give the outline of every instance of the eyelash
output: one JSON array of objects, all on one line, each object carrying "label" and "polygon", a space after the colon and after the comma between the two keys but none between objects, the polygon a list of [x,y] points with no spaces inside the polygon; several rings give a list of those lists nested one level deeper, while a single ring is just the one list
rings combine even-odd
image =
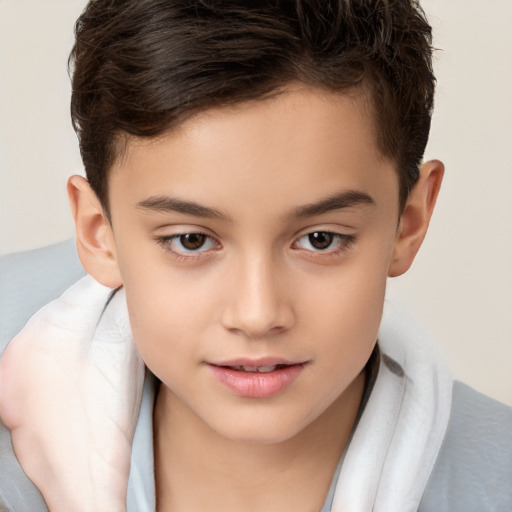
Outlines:
[{"label": "eyelash", "polygon": [[197,251],[185,249],[182,253],[172,249],[172,245],[177,239],[178,241],[183,237],[193,235],[205,237],[206,240],[212,242],[217,248],[221,245],[211,236],[201,232],[188,232],[186,233],[181,233],[169,236],[159,237],[157,238],[157,242],[162,246],[165,251],[173,255],[177,259],[181,261],[192,261],[199,258],[203,258],[210,249]]},{"label": "eyelash", "polygon": [[[302,249],[299,247],[295,247],[299,250],[304,250],[310,253],[310,257],[321,258],[335,257],[340,255],[347,251],[356,241],[356,237],[353,235],[348,235],[325,230],[316,230],[303,235],[292,245],[296,246],[302,240],[317,234],[328,235],[334,239],[331,241],[337,240],[336,248],[332,249],[325,248],[324,250],[320,249],[315,250],[307,249]],[[311,245],[311,239],[307,242]]]},{"label": "eyelash", "polygon": [[[317,230],[305,234],[298,238],[292,245],[294,249],[309,252],[310,257],[321,258],[335,257],[345,253],[355,242],[357,238],[353,235],[349,235],[323,230]],[[198,259],[207,257],[212,248],[208,248],[205,250],[186,250],[182,252],[177,251],[172,248],[173,242],[178,241],[183,237],[192,235],[205,237],[205,240],[213,243],[216,249],[220,248],[220,243],[213,237],[204,233],[191,231],[186,233],[179,233],[174,235],[158,237],[156,239],[159,245],[161,245],[166,252],[172,254],[177,260],[191,262]],[[297,247],[297,244],[302,240],[310,237],[316,234],[328,235],[339,241],[335,249],[320,249],[314,250]],[[202,245],[197,249],[203,249]]]}]

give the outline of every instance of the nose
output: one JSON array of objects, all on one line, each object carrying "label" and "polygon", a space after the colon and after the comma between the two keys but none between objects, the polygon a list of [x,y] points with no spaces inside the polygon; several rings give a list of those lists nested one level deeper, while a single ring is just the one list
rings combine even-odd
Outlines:
[{"label": "nose", "polygon": [[271,336],[291,328],[295,321],[295,315],[291,297],[286,288],[280,267],[271,261],[271,258],[252,256],[239,264],[235,270],[232,267],[225,290],[228,294],[223,312],[222,321],[225,328],[231,332],[250,338],[261,338],[267,336]]}]

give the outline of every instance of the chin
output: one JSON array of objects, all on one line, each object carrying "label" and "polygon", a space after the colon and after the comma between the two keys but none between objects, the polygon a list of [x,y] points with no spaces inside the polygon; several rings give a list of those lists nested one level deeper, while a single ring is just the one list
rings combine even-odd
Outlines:
[{"label": "chin", "polygon": [[253,429],[252,431],[236,432],[226,432],[224,436],[234,442],[244,444],[253,444],[268,445],[284,443],[292,438],[300,432],[296,430],[292,431],[284,431],[280,432],[272,431],[263,432],[260,430],[257,431]]},{"label": "chin", "polygon": [[222,425],[216,424],[210,424],[210,427],[223,437],[237,443],[258,444],[277,444],[285,442],[291,439],[301,432],[307,426],[298,418],[283,418],[283,412],[279,411],[272,414],[262,414],[248,415],[248,417],[239,417]]}]

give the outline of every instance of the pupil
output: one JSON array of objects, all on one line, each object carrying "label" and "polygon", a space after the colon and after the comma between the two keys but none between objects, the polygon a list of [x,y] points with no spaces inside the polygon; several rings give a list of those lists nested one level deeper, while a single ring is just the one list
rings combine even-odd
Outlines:
[{"label": "pupil", "polygon": [[333,234],[326,232],[316,232],[309,235],[309,241],[314,248],[319,249],[326,249],[332,244],[333,238]]},{"label": "pupil", "polygon": [[195,250],[200,248],[205,244],[206,235],[198,233],[191,233],[180,236],[180,241],[183,247],[188,250]]}]

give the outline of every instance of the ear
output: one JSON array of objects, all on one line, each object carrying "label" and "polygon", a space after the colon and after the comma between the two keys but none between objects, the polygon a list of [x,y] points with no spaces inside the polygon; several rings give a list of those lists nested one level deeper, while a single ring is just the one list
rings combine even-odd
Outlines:
[{"label": "ear", "polygon": [[421,165],[420,176],[418,181],[410,193],[401,216],[394,247],[393,255],[388,273],[389,278],[401,275],[409,269],[425,237],[438,195],[444,173],[444,166],[440,161],[434,160]]},{"label": "ear", "polygon": [[111,288],[118,288],[123,284],[117,263],[114,235],[109,221],[99,200],[86,179],[80,176],[73,176],[68,180],[67,189],[72,213],[75,223],[78,255],[86,271],[100,283]]}]

